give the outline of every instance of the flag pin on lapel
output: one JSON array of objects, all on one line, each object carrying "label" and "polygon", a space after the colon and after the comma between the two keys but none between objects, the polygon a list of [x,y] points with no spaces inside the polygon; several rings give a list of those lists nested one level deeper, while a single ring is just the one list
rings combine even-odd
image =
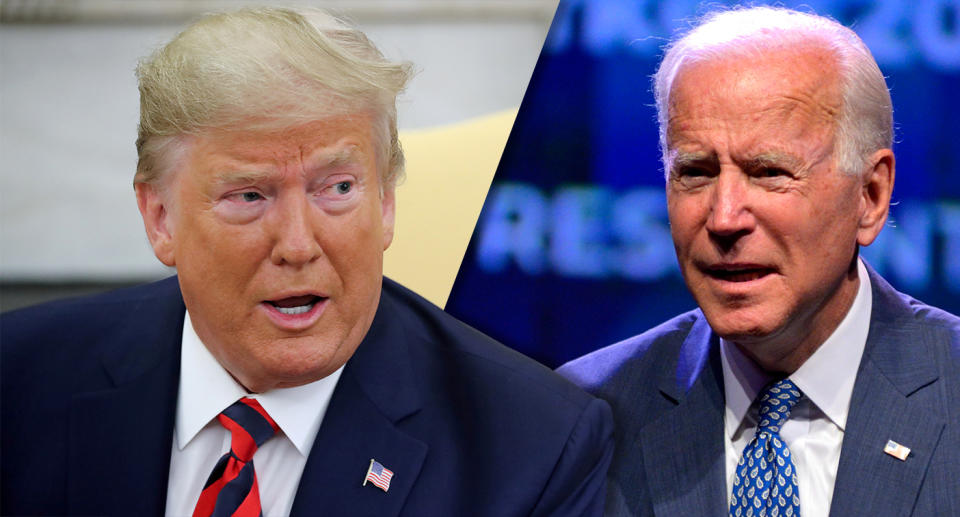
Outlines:
[{"label": "flag pin on lapel", "polygon": [[385,492],[387,492],[389,488],[393,472],[385,467],[374,459],[371,459],[362,487],[366,485],[368,481],[381,489]]},{"label": "flag pin on lapel", "polygon": [[884,452],[891,456],[895,457],[901,461],[905,461],[910,452],[910,448],[904,446],[892,440],[888,440],[884,448]]}]

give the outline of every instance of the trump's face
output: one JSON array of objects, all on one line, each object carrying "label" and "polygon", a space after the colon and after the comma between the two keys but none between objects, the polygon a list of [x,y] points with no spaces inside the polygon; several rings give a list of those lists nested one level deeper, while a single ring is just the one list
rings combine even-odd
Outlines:
[{"label": "trump's face", "polygon": [[[683,65],[673,84],[669,101],[667,143],[668,171],[667,196],[672,235],[684,279],[714,331],[736,343],[766,369],[792,371],[834,330],[852,303],[858,284],[855,263],[858,245],[869,244],[883,225],[889,193],[879,193],[871,166],[862,176],[839,173],[834,164],[834,136],[842,98],[831,55],[815,48],[775,50],[755,59],[718,58]],[[886,162],[892,184],[892,154]]]},{"label": "trump's face", "polygon": [[162,189],[139,184],[138,199],[154,250],[163,263],[177,267],[183,296],[197,334],[220,363],[248,390],[257,392],[311,382],[332,373],[349,359],[369,328],[378,305],[382,274],[382,253],[392,240],[394,205],[393,189],[384,189],[379,179],[370,117],[362,116],[332,118],[284,131],[262,132],[217,130],[186,140],[186,151]]}]

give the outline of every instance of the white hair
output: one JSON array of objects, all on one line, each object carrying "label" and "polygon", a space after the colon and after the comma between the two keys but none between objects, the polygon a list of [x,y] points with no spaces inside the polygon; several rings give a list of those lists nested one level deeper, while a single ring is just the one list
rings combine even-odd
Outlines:
[{"label": "white hair", "polygon": [[666,142],[670,90],[676,75],[684,63],[736,55],[747,60],[760,55],[771,47],[817,45],[831,52],[837,59],[842,102],[836,125],[834,158],[837,169],[849,174],[860,174],[870,154],[880,149],[893,147],[892,103],[883,75],[868,48],[852,30],[829,18],[783,8],[763,7],[748,7],[708,13],[692,30],[668,45],[663,59],[653,79],[653,84],[659,127],[660,147],[665,170],[668,166]]},{"label": "white hair", "polygon": [[139,64],[137,70],[140,92],[140,120],[137,147],[139,157],[134,183],[155,183],[176,167],[189,145],[189,137],[214,129],[284,129],[338,115],[366,113],[373,117],[374,137],[382,186],[392,187],[402,176],[404,159],[397,135],[396,98],[411,77],[410,63],[389,61],[363,33],[321,10],[293,10],[277,8],[258,8],[211,15],[200,19]]}]

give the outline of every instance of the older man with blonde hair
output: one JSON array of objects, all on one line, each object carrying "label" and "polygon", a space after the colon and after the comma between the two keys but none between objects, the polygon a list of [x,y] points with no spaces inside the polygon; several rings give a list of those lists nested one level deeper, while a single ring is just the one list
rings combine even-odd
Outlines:
[{"label": "older man with blonde hair", "polygon": [[859,248],[873,242],[886,222],[894,180],[892,103],[878,65],[856,33],[829,19],[786,9],[760,7],[716,12],[668,47],[654,80],[671,231],[682,275],[699,308],[640,335],[565,365],[560,372],[613,405],[618,447],[608,480],[608,515],[850,516],[960,515],[960,319],[897,292],[859,258]]},{"label": "older man with blonde hair", "polygon": [[591,515],[602,510],[604,475],[613,450],[609,408],[545,368],[483,336],[382,275],[383,252],[393,239],[396,184],[404,169],[397,133],[396,97],[410,78],[410,65],[387,60],[361,32],[320,11],[252,9],[202,18],[139,65],[141,116],[135,189],[147,236],[159,261],[176,268],[178,276],[157,283],[96,297],[44,305],[4,315],[2,323],[2,515],[167,515],[171,516],[396,515]]}]

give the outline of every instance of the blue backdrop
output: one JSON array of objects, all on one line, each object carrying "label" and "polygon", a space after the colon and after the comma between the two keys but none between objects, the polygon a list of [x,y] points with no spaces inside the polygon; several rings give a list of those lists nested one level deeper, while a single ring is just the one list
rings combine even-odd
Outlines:
[{"label": "blue backdrop", "polygon": [[[570,0],[560,5],[447,306],[449,312],[509,345],[553,367],[575,357],[643,331],[695,305],[679,275],[667,221],[650,79],[667,39],[706,9],[698,1]],[[811,1],[778,3],[831,16],[856,30],[871,49],[888,79],[895,109],[897,175],[890,221],[875,243],[864,251],[865,258],[899,289],[929,303],[960,314],[960,181],[954,140],[960,115],[960,0]],[[713,1],[706,7],[727,5]]]}]

